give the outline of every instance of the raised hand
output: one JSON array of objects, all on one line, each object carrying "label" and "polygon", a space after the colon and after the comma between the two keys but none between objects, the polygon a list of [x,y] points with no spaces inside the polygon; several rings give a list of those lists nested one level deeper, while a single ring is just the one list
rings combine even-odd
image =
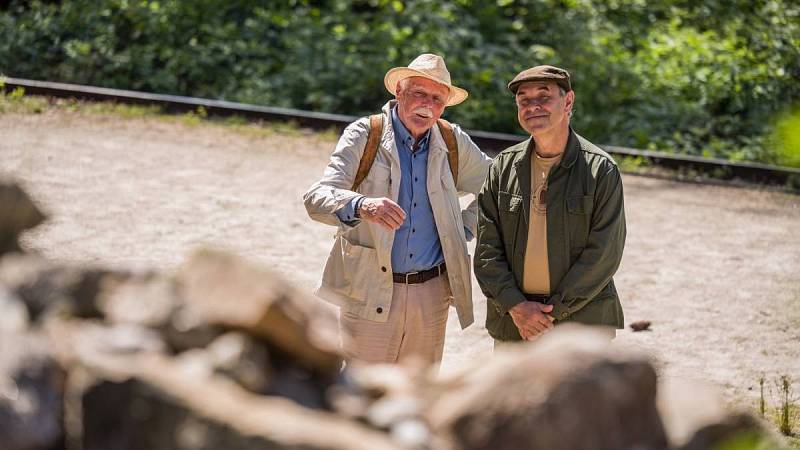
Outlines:
[{"label": "raised hand", "polygon": [[360,219],[378,224],[391,231],[398,229],[405,219],[406,214],[400,206],[389,198],[365,198],[361,203],[359,210]]}]

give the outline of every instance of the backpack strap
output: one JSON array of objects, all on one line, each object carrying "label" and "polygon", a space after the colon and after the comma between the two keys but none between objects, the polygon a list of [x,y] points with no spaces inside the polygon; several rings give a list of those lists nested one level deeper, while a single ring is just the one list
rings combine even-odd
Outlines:
[{"label": "backpack strap", "polygon": [[448,160],[454,183],[457,187],[458,177],[458,162],[459,160],[458,147],[452,126],[449,122],[443,119],[438,119],[437,123],[441,134],[448,150]]},{"label": "backpack strap", "polygon": [[368,174],[375,159],[383,129],[383,114],[370,115],[370,128],[368,134],[367,140],[351,190],[356,191]]},{"label": "backpack strap", "polygon": [[[383,114],[370,115],[370,128],[368,134],[367,140],[351,190],[356,191],[368,174],[375,159],[383,129]],[[448,150],[448,162],[455,185],[457,185],[458,177],[458,147],[452,125],[447,121],[440,118],[437,122],[439,129]]]}]

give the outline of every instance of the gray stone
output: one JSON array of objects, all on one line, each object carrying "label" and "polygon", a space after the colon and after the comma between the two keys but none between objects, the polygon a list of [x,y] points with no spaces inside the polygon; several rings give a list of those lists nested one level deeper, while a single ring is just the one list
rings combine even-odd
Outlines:
[{"label": "gray stone", "polygon": [[21,332],[27,329],[29,324],[29,319],[27,310],[23,302],[21,301],[4,286],[0,284],[0,333],[4,333]]},{"label": "gray stone", "polygon": [[[404,415],[393,413],[402,409],[409,411],[408,406],[411,402],[404,402],[404,399],[416,399],[420,396],[417,390],[418,385],[423,385],[426,380],[423,373],[417,372],[414,367],[397,364],[360,364],[353,366],[349,365],[343,370],[339,379],[327,392],[328,399],[334,410],[343,415],[368,422],[379,428],[389,426],[394,419]],[[392,402],[397,399],[406,406],[397,409],[390,403],[384,408],[384,401]],[[413,400],[415,409],[422,408],[420,404]]]},{"label": "gray stone", "polygon": [[444,448],[470,450],[603,450],[646,449],[663,450],[668,444],[656,406],[656,373],[646,357],[614,351],[602,332],[589,331],[584,327],[563,325],[534,342],[506,347],[496,352],[492,361],[481,361],[443,380],[440,393],[435,394],[428,416],[436,432],[444,438]]},{"label": "gray stone", "polygon": [[43,336],[27,332],[8,333],[0,331],[0,447],[4,450],[25,450],[48,449],[56,446],[63,440],[63,430],[61,426],[63,385],[64,374],[50,354],[46,340]]},{"label": "gray stone", "polygon": [[58,334],[68,347],[72,348],[70,377],[67,385],[65,421],[70,448],[77,450],[165,450],[182,449],[203,450],[220,449],[233,450],[282,449],[335,450],[399,450],[386,434],[372,430],[363,425],[329,413],[307,409],[284,398],[254,395],[232,381],[209,370],[193,370],[161,353],[107,354],[86,348],[82,343],[83,325],[62,323]]},{"label": "gray stone", "polygon": [[743,413],[732,413],[715,423],[708,424],[696,430],[690,439],[676,450],[706,450],[729,449],[764,449],[776,450],[789,447],[780,442],[780,438],[771,435],[758,420],[751,415]]},{"label": "gray stone", "polygon": [[154,329],[161,333],[164,341],[171,352],[175,354],[207,347],[224,332],[223,328],[208,323],[191,308],[187,306],[179,294],[177,284],[174,278],[155,273],[138,273],[126,278],[120,278],[112,282],[106,282],[98,296],[97,305],[106,320],[112,323],[126,323],[139,325]]},{"label": "gray stone", "polygon": [[99,295],[98,302],[99,308],[107,321],[115,323],[132,323],[156,329],[160,329],[168,326],[171,317],[180,304],[178,296],[176,283],[170,278],[154,273],[137,273],[113,283],[106,283]]},{"label": "gray stone", "polygon": [[45,220],[46,216],[19,185],[8,182],[0,182],[0,255],[5,253],[19,251],[20,249],[18,238],[23,231],[33,228]]},{"label": "gray stone", "polygon": [[30,319],[36,323],[45,312],[62,315],[86,318],[98,318],[103,316],[97,304],[97,296],[103,284],[127,276],[123,273],[96,268],[85,268],[53,263],[39,256],[19,253],[11,253],[0,259],[0,285],[5,285],[11,292],[25,303]]},{"label": "gray stone", "polygon": [[253,338],[242,333],[230,332],[217,338],[202,352],[210,370],[217,374],[222,375],[234,381],[252,393],[265,394],[271,392],[271,382],[276,376],[270,364],[270,359],[267,347]]},{"label": "gray stone", "polygon": [[673,379],[664,380],[659,384],[658,395],[658,406],[670,443],[670,447],[680,450],[703,450],[721,448],[782,448],[780,438],[766,428],[763,423],[744,410],[730,405],[725,401],[722,394],[716,386],[696,380]]},{"label": "gray stone", "polygon": [[342,359],[339,351],[338,320],[332,312],[325,308],[321,308],[317,300],[299,292],[275,275],[237,256],[219,251],[203,250],[195,253],[179,271],[177,276],[182,296],[186,301],[191,316],[197,317],[200,322],[242,331],[264,339],[290,359],[306,366],[325,377],[334,378],[338,373]]},{"label": "gray stone", "polygon": [[160,330],[173,353],[180,353],[192,349],[205,348],[225,332],[227,328],[218,324],[209,323],[198,311],[182,301],[172,313],[167,324]]}]

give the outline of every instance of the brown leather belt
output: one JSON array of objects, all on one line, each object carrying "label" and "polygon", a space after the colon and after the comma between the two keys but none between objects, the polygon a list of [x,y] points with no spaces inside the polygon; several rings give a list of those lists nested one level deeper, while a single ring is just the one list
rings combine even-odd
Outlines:
[{"label": "brown leather belt", "polygon": [[393,281],[396,283],[412,284],[423,283],[429,280],[437,277],[446,272],[446,267],[444,262],[439,265],[427,270],[407,273],[393,273]]}]

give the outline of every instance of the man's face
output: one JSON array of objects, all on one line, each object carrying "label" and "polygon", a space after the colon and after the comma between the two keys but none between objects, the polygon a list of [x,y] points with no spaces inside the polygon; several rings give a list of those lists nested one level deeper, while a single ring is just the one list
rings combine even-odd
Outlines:
[{"label": "man's face", "polygon": [[543,82],[535,81],[521,84],[518,88],[515,99],[518,109],[518,120],[522,127],[533,136],[550,132],[569,125],[569,117],[574,101],[574,92],[570,91],[563,95],[556,82]]},{"label": "man's face", "polygon": [[412,77],[398,83],[396,93],[398,107],[397,111],[400,119],[415,139],[421,137],[439,119],[445,108],[450,92],[447,87],[424,77]]}]

